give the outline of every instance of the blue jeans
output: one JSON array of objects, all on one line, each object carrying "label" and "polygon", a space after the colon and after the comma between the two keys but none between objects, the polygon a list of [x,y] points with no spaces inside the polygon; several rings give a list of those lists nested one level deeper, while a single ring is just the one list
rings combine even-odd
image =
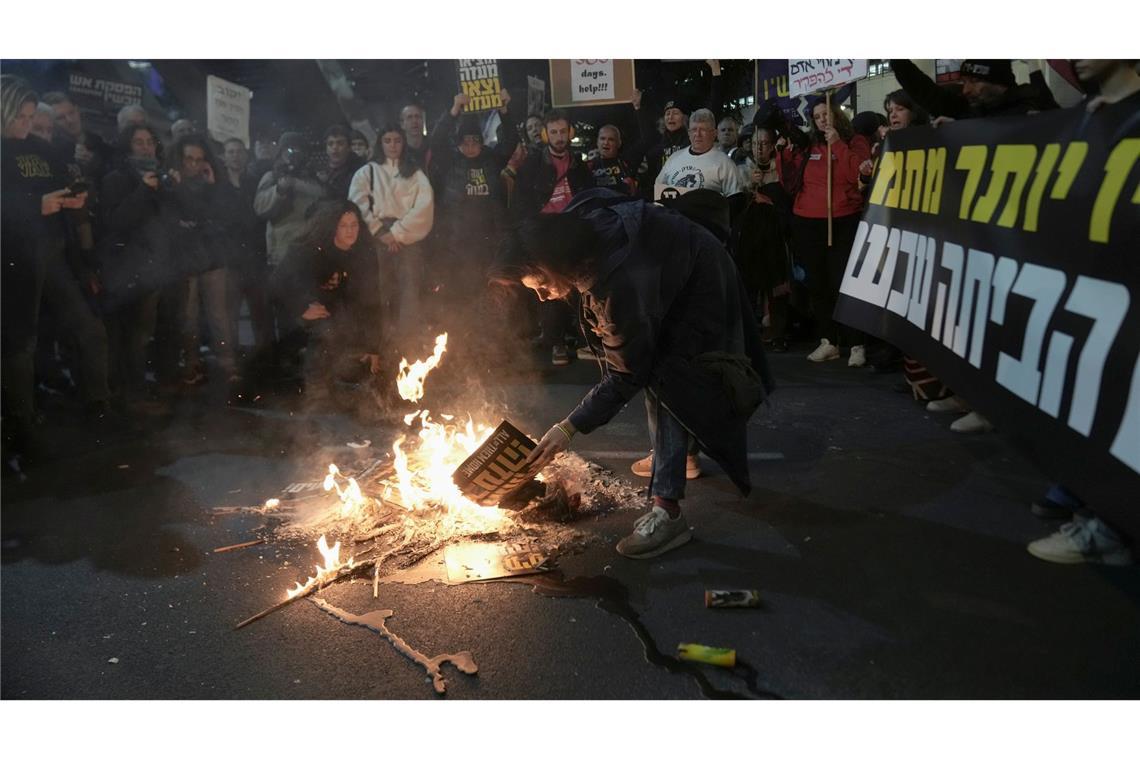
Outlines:
[{"label": "blue jeans", "polygon": [[686,457],[694,447],[695,442],[691,441],[689,434],[669,411],[660,405],[656,395],[646,387],[645,396],[650,440],[654,450],[650,495],[672,500],[679,500],[683,498],[686,481]]},{"label": "blue jeans", "polygon": [[1070,492],[1062,484],[1054,484],[1050,486],[1045,495],[1045,499],[1055,505],[1062,508],[1070,509],[1076,512],[1083,508],[1084,504],[1079,498]]}]

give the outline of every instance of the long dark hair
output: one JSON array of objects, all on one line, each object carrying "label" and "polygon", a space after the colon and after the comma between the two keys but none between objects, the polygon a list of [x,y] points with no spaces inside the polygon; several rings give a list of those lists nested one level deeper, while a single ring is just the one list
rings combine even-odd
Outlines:
[{"label": "long dark hair", "polygon": [[175,141],[166,157],[167,168],[181,171],[184,148],[188,146],[198,147],[203,150],[206,160],[212,167],[216,175],[220,170],[209,140],[203,134],[193,133],[182,136]]},{"label": "long dark hair", "polygon": [[916,103],[910,95],[904,89],[898,89],[888,94],[884,101],[884,111],[889,113],[890,105],[892,102],[902,106],[911,112],[912,116],[911,121],[909,126],[924,126],[930,124],[930,117],[927,111]]},{"label": "long dark hair", "polygon": [[338,224],[344,215],[350,213],[356,216],[360,229],[357,239],[349,251],[350,254],[371,253],[370,235],[359,208],[354,202],[347,200],[324,201],[315,206],[296,242],[305,250],[316,250],[327,251],[332,249]]},{"label": "long dark hair", "polygon": [[[832,118],[832,125],[837,131],[844,142],[849,142],[855,134],[849,119],[836,101],[832,100],[830,106]],[[818,130],[815,123],[814,114],[815,108],[821,105],[827,106],[827,100],[820,100],[812,105],[810,113],[810,134],[813,144],[826,144],[824,133]]]},{"label": "long dark hair", "polygon": [[596,248],[596,236],[589,222],[572,213],[568,214],[542,214],[524,221],[507,235],[490,275],[491,283],[502,285],[520,284],[526,275],[538,276],[547,281],[572,285],[592,274],[597,265]]},{"label": "long dark hair", "polygon": [[122,156],[127,157],[131,156],[131,143],[136,133],[140,131],[148,131],[155,143],[156,149],[156,158],[161,159],[161,145],[159,136],[156,130],[147,124],[129,124],[119,131],[118,140],[118,148]]},{"label": "long dark hair", "polygon": [[382,126],[378,131],[375,145],[373,147],[373,161],[383,164],[387,159],[384,153],[382,144],[383,136],[389,133],[399,133],[403,142],[403,147],[400,158],[397,163],[399,176],[409,178],[413,176],[419,167],[414,157],[409,151],[406,133],[401,126],[395,123],[389,123]]}]

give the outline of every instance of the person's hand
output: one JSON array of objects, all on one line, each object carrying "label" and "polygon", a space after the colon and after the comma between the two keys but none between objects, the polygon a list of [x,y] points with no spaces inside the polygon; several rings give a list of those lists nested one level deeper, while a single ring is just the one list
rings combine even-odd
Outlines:
[{"label": "person's hand", "polygon": [[635,89],[631,98],[631,104],[635,110],[640,110],[642,99],[642,91],[638,89]]},{"label": "person's hand", "polygon": [[1088,101],[1085,107],[1087,113],[1094,113],[1100,108],[1108,102],[1106,97],[1097,95],[1099,96],[1094,97]]},{"label": "person's hand", "polygon": [[575,428],[567,419],[550,428],[524,463],[525,470],[532,475],[539,473],[557,454],[568,449],[571,438],[576,432]]},{"label": "person's hand", "polygon": [[948,123],[952,122],[957,120],[952,117],[946,116],[939,116],[931,121],[931,126],[936,128]]},{"label": "person's hand", "polygon": [[391,232],[385,232],[380,236],[379,240],[387,249],[391,253],[396,253],[401,249],[401,245],[394,237]]},{"label": "person's hand", "polygon": [[453,105],[450,111],[453,117],[458,117],[465,107],[469,105],[470,99],[466,93],[461,92],[453,97]]},{"label": "person's hand", "polygon": [[867,176],[871,175],[873,170],[874,164],[869,158],[860,164],[859,169],[859,173],[862,175]]},{"label": "person's hand", "polygon": [[82,143],[76,143],[74,154],[75,161],[80,164],[86,164],[94,158],[94,154],[90,151],[86,145]]},{"label": "person's hand", "polygon": [[511,97],[507,89],[504,88],[500,90],[500,96],[502,103],[501,107],[499,108],[500,112],[504,115],[508,113],[508,107]]},{"label": "person's hand", "polygon": [[141,176],[141,181],[153,190],[157,190],[159,187],[159,178],[157,173],[153,171],[146,171]]},{"label": "person's hand", "polygon": [[103,290],[101,282],[99,278],[96,274],[92,273],[87,276],[86,286],[89,292],[94,296],[98,296]]},{"label": "person's hand", "polygon": [[826,141],[829,146],[834,144],[840,140],[840,136],[837,130],[832,126],[828,126],[823,129]]},{"label": "person's hand", "polygon": [[204,163],[203,175],[204,179],[207,184],[215,184],[216,179],[213,167],[209,162]]},{"label": "person's hand", "polygon": [[60,190],[45,194],[41,199],[41,214],[44,216],[49,216],[59,212],[63,207],[63,201],[69,190],[65,188]]},{"label": "person's hand", "polygon": [[769,205],[774,205],[774,203],[770,197],[766,194],[758,191],[753,191],[753,202],[755,203]]},{"label": "person's hand", "polygon": [[290,176],[282,176],[277,178],[276,184],[276,188],[279,193],[288,194],[293,191],[295,184],[294,178]]},{"label": "person's hand", "polygon": [[752,183],[757,185],[761,183],[763,179],[763,173],[758,169],[754,169],[751,174],[751,179]]},{"label": "person's hand", "polygon": [[890,130],[889,126],[881,126],[877,128],[877,133],[879,140],[885,140]]},{"label": "person's hand", "polygon": [[84,207],[89,193],[85,191],[76,195],[65,194],[61,199],[61,208],[70,209],[79,209]]},{"label": "person's hand", "polygon": [[381,362],[380,355],[378,354],[365,353],[360,355],[359,360],[361,364],[368,364],[370,373],[374,375],[379,374],[381,367]]},{"label": "person's hand", "polygon": [[310,303],[302,315],[302,319],[308,321],[312,321],[329,318],[331,315],[323,304],[316,302]]},{"label": "person's hand", "polygon": [[721,67],[718,59],[707,59],[706,61],[710,67],[713,76],[721,76]]},{"label": "person's hand", "polygon": [[167,176],[169,180],[172,185],[176,186],[181,184],[181,175],[179,171],[175,169],[171,169],[167,171]]}]

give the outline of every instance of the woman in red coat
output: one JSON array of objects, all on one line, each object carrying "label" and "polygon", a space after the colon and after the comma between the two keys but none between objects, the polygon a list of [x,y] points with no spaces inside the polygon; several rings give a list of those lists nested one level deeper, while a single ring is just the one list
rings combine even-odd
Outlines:
[{"label": "woman in red coat", "polygon": [[[837,104],[821,101],[812,108],[812,128],[806,136],[794,129],[787,131],[792,143],[785,150],[783,158],[783,178],[793,199],[792,238],[796,257],[806,271],[808,288],[820,341],[819,346],[807,356],[810,361],[820,362],[840,358],[840,344],[850,346],[849,366],[864,366],[865,358],[862,333],[837,325],[832,320],[842,278],[863,208],[863,200],[859,187],[860,165],[870,158],[870,146],[865,137],[854,133],[849,120]],[[828,179],[826,161],[831,161],[831,187],[832,242],[828,245]]]}]

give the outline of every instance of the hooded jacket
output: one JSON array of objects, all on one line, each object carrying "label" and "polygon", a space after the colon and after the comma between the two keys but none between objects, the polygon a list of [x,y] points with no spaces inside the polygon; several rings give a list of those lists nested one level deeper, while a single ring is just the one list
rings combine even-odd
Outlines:
[{"label": "hooded jacket", "polygon": [[[747,464],[746,423],[754,408],[741,408],[735,399],[743,372],[752,377],[749,390],[762,396],[772,391],[773,383],[759,340],[760,333],[733,261],[727,250],[710,232],[674,211],[598,188],[577,197],[563,213],[575,213],[590,222],[601,242],[601,261],[592,276],[576,285],[581,295],[583,325],[589,342],[604,354],[603,375],[568,418],[579,431],[587,433],[611,420],[640,389],[649,387],[699,444],[725,471],[744,494],[751,490]],[[735,370],[724,372],[725,365],[735,365]]]}]

